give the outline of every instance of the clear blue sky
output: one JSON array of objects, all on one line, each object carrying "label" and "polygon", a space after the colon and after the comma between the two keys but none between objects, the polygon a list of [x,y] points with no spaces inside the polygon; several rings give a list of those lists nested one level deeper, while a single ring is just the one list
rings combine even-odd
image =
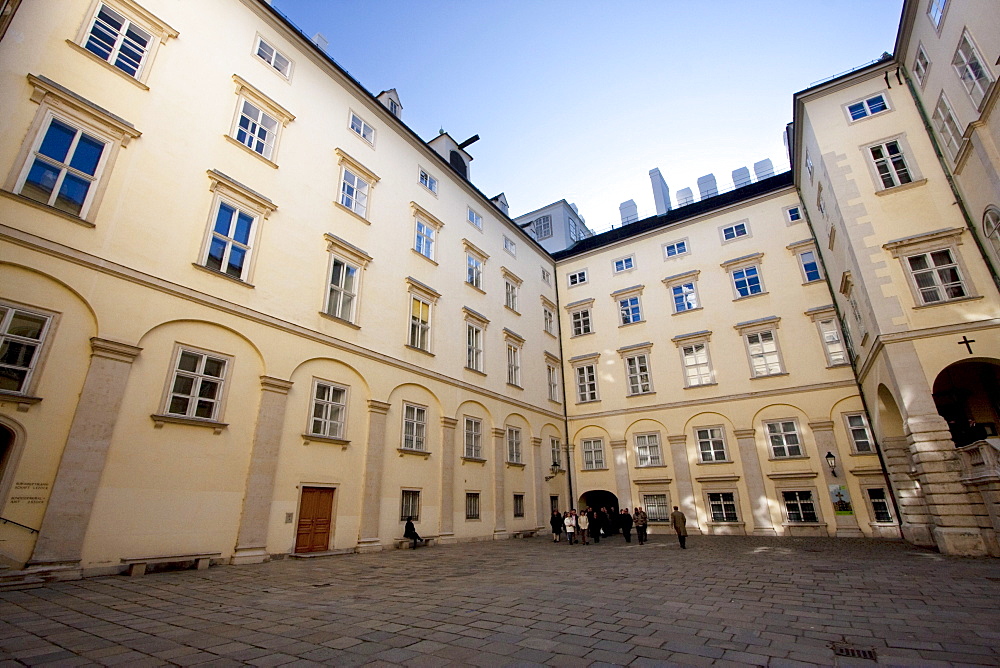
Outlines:
[{"label": "clear blue sky", "polygon": [[762,3],[739,0],[597,2],[593,0],[353,0],[273,0],[274,5],[310,36],[320,32],[329,40],[328,53],[373,93],[396,87],[403,105],[403,120],[426,141],[444,127],[458,142],[478,133],[482,139],[471,147],[471,179],[488,197],[505,191],[513,217],[562,198],[576,203],[591,229],[602,230],[619,221],[618,204],[634,198],[642,218],[655,212],[647,171],[658,166],[672,191],[695,186],[697,177],[713,171],[722,187],[731,182],[731,170],[770,157],[779,172],[789,168],[781,133],[791,118],[793,93],[821,80],[874,60],[893,47],[903,0],[768,0]]}]

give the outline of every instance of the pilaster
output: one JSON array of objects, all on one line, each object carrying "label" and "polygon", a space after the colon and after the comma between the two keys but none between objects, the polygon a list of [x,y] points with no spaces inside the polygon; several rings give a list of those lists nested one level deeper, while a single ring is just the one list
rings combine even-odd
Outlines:
[{"label": "pilaster", "polygon": [[[616,492],[619,502],[619,508],[632,508],[631,488],[629,474],[627,452],[627,441],[623,439],[621,440],[614,440],[610,441],[612,466],[613,466],[616,485]],[[571,500],[573,505],[575,505],[575,501]]]},{"label": "pilaster", "polygon": [[376,400],[367,400],[369,420],[368,437],[366,448],[365,465],[360,533],[358,548],[359,552],[379,551],[383,549],[380,540],[380,516],[382,493],[382,483],[385,455],[385,438],[387,414],[391,404]]},{"label": "pilaster", "polygon": [[531,437],[532,452],[533,472],[534,483],[533,488],[533,493],[535,504],[536,518],[535,527],[541,529],[547,526],[547,517],[545,513],[544,498],[544,475],[547,468],[543,468],[542,463],[542,447],[543,439],[538,437]]},{"label": "pilaster", "polygon": [[[863,499],[849,500],[852,506],[851,515],[837,514],[836,502],[836,493],[845,494],[847,489],[846,468],[835,438],[833,421],[827,420],[809,421],[818,450],[821,461],[820,467],[834,507],[834,516],[836,524],[836,537],[863,537],[864,535],[859,526],[855,510],[858,504],[864,503]],[[834,455],[844,477],[839,477],[833,469],[826,465],[825,458],[826,452]]]},{"label": "pilaster", "polygon": [[442,446],[441,483],[441,503],[439,541],[444,542],[450,542],[454,536],[454,500],[455,476],[456,430],[458,419],[442,416],[441,421]]},{"label": "pilaster", "polygon": [[697,535],[703,533],[698,523],[698,514],[695,501],[692,477],[686,444],[687,438],[686,434],[667,436],[667,441],[669,445],[671,458],[675,472],[677,504],[689,520],[686,526],[689,534]]},{"label": "pilaster", "polygon": [[753,535],[775,536],[777,533],[773,525],[757,446],[755,429],[751,428],[734,429],[740,456],[744,477],[751,502],[751,509],[753,520]]},{"label": "pilaster", "polygon": [[505,444],[506,431],[501,428],[493,428],[491,432],[494,443],[494,455],[493,459],[494,473],[494,509],[495,513],[494,528],[494,539],[500,539],[508,538],[505,523],[505,503],[506,499],[505,484],[505,463],[506,459]]}]

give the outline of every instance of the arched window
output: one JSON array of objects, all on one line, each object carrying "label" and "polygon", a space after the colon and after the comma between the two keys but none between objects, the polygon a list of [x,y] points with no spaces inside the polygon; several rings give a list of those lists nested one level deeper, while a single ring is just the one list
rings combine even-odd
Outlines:
[{"label": "arched window", "polygon": [[996,258],[1000,259],[1000,209],[991,205],[986,210],[983,220],[983,228],[984,234],[989,243]]}]

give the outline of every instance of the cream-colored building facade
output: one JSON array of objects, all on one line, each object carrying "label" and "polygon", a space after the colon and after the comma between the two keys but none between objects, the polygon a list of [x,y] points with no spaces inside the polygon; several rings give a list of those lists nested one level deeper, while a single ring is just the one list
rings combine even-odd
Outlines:
[{"label": "cream-colored building facade", "polygon": [[[392,548],[412,516],[419,533],[444,541],[501,539],[537,531],[556,507],[645,505],[657,520],[678,504],[701,533],[903,537],[950,552],[997,554],[995,517],[961,475],[944,417],[935,410],[936,380],[964,349],[954,339],[975,339],[977,371],[996,369],[998,297],[995,281],[949,187],[979,170],[938,163],[905,80],[908,65],[889,60],[796,95],[794,171],[591,238],[551,256],[471,183],[469,144],[444,135],[425,143],[404,124],[395,90],[373,96],[264,1],[224,0],[195,6],[164,0],[49,0],[19,5],[0,42],[4,113],[0,119],[0,337],[0,563],[63,576],[118,572],[137,559],[189,556],[229,563]],[[923,308],[907,257],[944,248],[958,264],[966,294]],[[883,189],[862,149],[891,137],[913,155],[913,182]],[[853,124],[844,107],[881,93],[889,111]],[[985,387],[973,402],[976,422],[997,424],[995,399]],[[994,138],[975,125],[972,144]]]}]

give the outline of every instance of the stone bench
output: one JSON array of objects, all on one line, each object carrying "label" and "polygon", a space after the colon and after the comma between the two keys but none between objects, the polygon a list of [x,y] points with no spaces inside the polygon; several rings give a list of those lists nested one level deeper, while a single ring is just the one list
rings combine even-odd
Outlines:
[{"label": "stone bench", "polygon": [[[395,549],[405,549],[409,548],[412,549],[412,539],[408,538],[398,538],[394,540]],[[423,546],[431,546],[440,537],[436,535],[421,536]]]},{"label": "stone bench", "polygon": [[510,534],[512,538],[530,538],[535,536],[537,532],[537,529],[529,529],[527,530],[522,530],[514,531]]},{"label": "stone bench", "polygon": [[128,567],[127,571],[129,576],[140,576],[145,573],[147,565],[152,564],[179,563],[194,561],[196,570],[207,569],[210,565],[211,559],[221,557],[221,553],[200,553],[196,554],[178,555],[131,558],[124,558],[120,561]]}]

